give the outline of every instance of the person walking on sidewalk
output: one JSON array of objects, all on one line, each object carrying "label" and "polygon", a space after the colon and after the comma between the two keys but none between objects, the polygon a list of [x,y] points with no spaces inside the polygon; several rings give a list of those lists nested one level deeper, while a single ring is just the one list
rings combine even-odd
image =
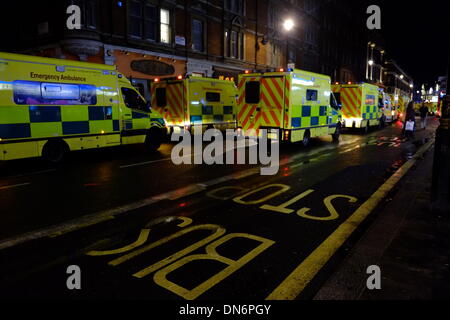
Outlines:
[{"label": "person walking on sidewalk", "polygon": [[421,128],[426,130],[427,118],[429,111],[428,107],[423,103],[420,109],[419,109],[421,121]]},{"label": "person walking on sidewalk", "polygon": [[416,126],[415,119],[415,115],[414,104],[412,100],[411,102],[409,102],[406,110],[405,121],[403,128],[403,132],[404,136],[408,138],[414,136],[415,126]]}]

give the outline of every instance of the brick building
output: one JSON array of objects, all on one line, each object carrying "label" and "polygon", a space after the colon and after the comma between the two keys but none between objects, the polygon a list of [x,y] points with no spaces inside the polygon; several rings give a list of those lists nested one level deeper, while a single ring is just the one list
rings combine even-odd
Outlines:
[{"label": "brick building", "polygon": [[[21,21],[9,22],[0,28],[3,32],[0,50],[53,57],[117,65],[119,70],[132,80],[145,96],[149,99],[149,82],[156,77],[171,77],[181,74],[199,74],[216,77],[222,76],[237,79],[237,75],[246,69],[273,69],[293,62],[297,68],[330,75],[333,81],[361,81],[365,79],[367,36],[365,26],[365,7],[357,2],[334,0],[108,0],[68,0],[58,1],[45,0],[27,3],[27,10],[22,10],[23,2],[6,4],[13,7],[2,12],[21,12]],[[77,4],[81,10],[81,30],[68,30],[65,23],[70,15],[65,12],[70,4]],[[294,28],[288,32],[282,27],[285,19],[293,19]]]}]

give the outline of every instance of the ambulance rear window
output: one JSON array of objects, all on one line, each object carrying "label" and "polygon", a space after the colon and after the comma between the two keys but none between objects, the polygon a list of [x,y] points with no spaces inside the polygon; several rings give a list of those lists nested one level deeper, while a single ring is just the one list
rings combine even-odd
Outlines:
[{"label": "ambulance rear window", "polygon": [[156,98],[157,106],[160,107],[164,107],[167,105],[166,92],[166,88],[157,88],[156,91]]},{"label": "ambulance rear window", "polygon": [[209,102],[220,102],[220,93],[214,92],[206,92],[206,101]]},{"label": "ambulance rear window", "polygon": [[260,100],[260,82],[258,81],[248,81],[250,82],[246,82],[245,89],[245,102],[248,104],[258,104]]},{"label": "ambulance rear window", "polygon": [[316,90],[312,90],[308,89],[306,93],[306,100],[309,101],[317,101],[318,97],[318,91]]}]

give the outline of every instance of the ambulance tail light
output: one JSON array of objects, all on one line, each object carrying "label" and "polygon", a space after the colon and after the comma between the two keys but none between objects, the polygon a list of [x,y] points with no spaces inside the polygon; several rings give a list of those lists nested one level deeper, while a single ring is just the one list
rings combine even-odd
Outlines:
[{"label": "ambulance tail light", "polygon": [[283,139],[285,141],[289,141],[290,139],[290,132],[289,130],[285,130],[284,132]]},{"label": "ambulance tail light", "polygon": [[177,80],[182,80],[183,78],[183,76],[182,75],[178,75],[177,78]]},{"label": "ambulance tail light", "polygon": [[160,79],[159,78],[155,78],[154,81],[155,82],[160,82]]},{"label": "ambulance tail light", "polygon": [[283,68],[279,68],[278,67],[277,72],[285,72],[285,69]]},{"label": "ambulance tail light", "polygon": [[242,136],[242,128],[240,127],[238,128],[237,129],[237,134],[238,136]]},{"label": "ambulance tail light", "polygon": [[352,82],[350,81],[349,80],[348,85],[352,85]]},{"label": "ambulance tail light", "polygon": [[252,72],[249,70],[245,70],[244,72],[245,74],[249,74]]}]

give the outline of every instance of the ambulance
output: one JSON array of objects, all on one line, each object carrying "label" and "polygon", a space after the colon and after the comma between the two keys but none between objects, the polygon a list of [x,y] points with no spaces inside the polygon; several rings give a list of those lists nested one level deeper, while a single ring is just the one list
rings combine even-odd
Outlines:
[{"label": "ambulance", "polygon": [[363,129],[366,133],[373,126],[378,126],[382,125],[383,118],[383,114],[379,104],[379,96],[378,87],[374,85],[366,83],[362,83],[352,84],[354,83],[340,84],[337,83],[332,86],[332,90],[338,102],[342,105],[343,125],[346,128],[354,128]]},{"label": "ambulance", "polygon": [[383,120],[385,124],[390,123],[392,123],[396,119],[395,117],[396,113],[393,107],[390,96],[385,92],[383,88],[379,88],[379,104],[383,114],[382,120]]},{"label": "ambulance", "polygon": [[122,74],[118,73],[115,66],[5,53],[0,53],[0,160],[9,160],[41,156],[51,162],[60,162],[68,151],[100,148],[119,145],[145,143],[149,150],[157,150],[167,129],[162,116],[154,110],[149,109],[149,105]]},{"label": "ambulance", "polygon": [[199,132],[203,132],[207,129],[214,128],[219,130],[236,129],[237,99],[237,88],[233,81],[195,76],[184,77],[180,75],[173,79],[158,79],[157,77],[151,85],[151,106],[163,115],[169,129],[169,133],[178,132],[183,128],[194,133]]},{"label": "ambulance", "polygon": [[239,75],[239,82],[238,86],[239,94],[238,103],[239,107],[238,116],[238,128],[245,137],[256,137],[261,136],[261,129],[267,129],[269,139],[278,139],[285,142],[301,142],[306,146],[310,143],[310,138],[327,135],[332,135],[334,140],[338,140],[340,135],[341,123],[340,111],[331,91],[331,80],[329,76],[318,74],[297,69],[287,69],[281,68],[277,70],[266,72],[252,72],[248,70]]}]

